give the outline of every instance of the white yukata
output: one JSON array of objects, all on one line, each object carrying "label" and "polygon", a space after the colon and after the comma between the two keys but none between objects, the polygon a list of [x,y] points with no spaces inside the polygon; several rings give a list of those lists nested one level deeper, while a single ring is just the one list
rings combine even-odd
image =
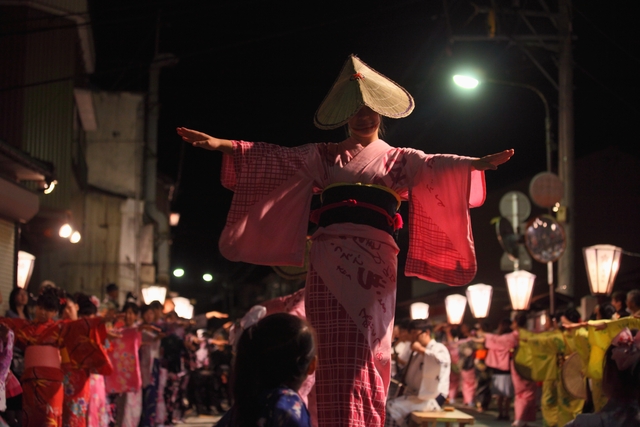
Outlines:
[{"label": "white yukata", "polygon": [[414,352],[409,365],[405,381],[407,385],[403,396],[389,400],[387,404],[387,415],[393,419],[400,426],[406,426],[406,418],[412,411],[439,411],[442,407],[434,400],[440,395],[447,397],[449,390],[449,379],[451,367],[451,360],[449,350],[442,344],[432,339],[428,344],[424,353]]}]

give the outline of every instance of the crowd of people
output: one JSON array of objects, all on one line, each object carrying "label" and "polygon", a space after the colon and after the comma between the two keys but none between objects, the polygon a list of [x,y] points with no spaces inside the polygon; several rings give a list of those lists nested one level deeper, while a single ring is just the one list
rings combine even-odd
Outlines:
[{"label": "crowd of people", "polygon": [[[432,324],[424,320],[398,320],[394,329],[394,382],[387,404],[387,425],[406,425],[406,418],[413,411],[441,410],[444,402],[460,405],[481,412],[487,410],[494,400],[499,420],[513,420],[513,427],[523,427],[536,420],[536,413],[540,409],[545,427],[622,426],[640,426],[640,335],[635,334],[640,327],[640,290],[614,292],[610,302],[597,305],[587,322],[582,320],[576,309],[568,309],[558,314],[544,331],[533,332],[527,326],[527,312],[517,312],[513,319],[503,319],[494,331],[488,324],[464,325]],[[580,359],[577,383],[584,377],[585,397],[578,396],[562,376],[563,364],[574,354]]]},{"label": "crowd of people", "polygon": [[107,298],[102,302],[96,297],[80,293],[70,294],[50,283],[40,288],[38,295],[30,296],[24,289],[15,288],[9,296],[9,309],[4,317],[0,317],[0,426],[46,427],[88,427],[151,427],[172,425],[188,414],[220,414],[228,409],[231,353],[228,343],[229,322],[215,330],[207,330],[208,319],[229,317],[222,313],[211,311],[188,320],[179,318],[170,299],[142,304],[130,293],[122,306],[118,301],[119,290],[114,283],[106,287]]}]

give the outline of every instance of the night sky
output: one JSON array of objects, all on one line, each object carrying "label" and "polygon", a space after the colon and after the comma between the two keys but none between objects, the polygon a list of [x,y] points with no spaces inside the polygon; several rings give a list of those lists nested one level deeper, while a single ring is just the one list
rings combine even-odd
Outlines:
[{"label": "night sky", "polygon": [[[351,52],[407,89],[414,97],[417,105],[411,117],[387,122],[387,143],[416,148],[432,153],[450,153],[479,156],[514,147],[515,158],[487,176],[488,191],[495,190],[545,169],[543,105],[532,91],[488,84],[464,95],[451,83],[451,75],[465,65],[480,69],[490,78],[532,84],[548,97],[555,133],[557,118],[557,92],[518,47],[504,43],[447,43],[448,28],[440,1],[404,0],[295,2],[291,1],[98,0],[90,2],[98,68],[90,80],[97,90],[146,92],[149,64],[153,56],[158,27],[160,52],[171,52],[179,58],[179,65],[163,70],[160,85],[161,110],[159,140],[159,171],[177,182],[177,192],[171,207],[182,215],[180,225],[173,230],[172,267],[185,267],[183,292],[215,291],[215,284],[205,285],[199,277],[208,270],[216,275],[246,272],[246,266],[226,263],[218,253],[217,242],[232,195],[218,183],[221,154],[184,146],[173,131],[178,126],[191,127],[222,138],[272,142],[292,147],[310,142],[341,141],[345,130],[322,131],[313,127],[313,115]],[[636,157],[639,153],[635,126],[640,115],[637,102],[640,91],[637,81],[639,35],[633,1],[616,1],[614,10],[608,2],[574,2],[575,147],[577,159],[611,144]],[[484,34],[484,18],[480,15],[463,27],[474,11],[469,1],[449,2],[453,33]],[[531,51],[554,79],[558,77],[552,54],[534,47]],[[506,19],[499,26],[500,31],[515,34],[527,31]],[[521,0],[521,6],[535,8],[539,2]]]}]

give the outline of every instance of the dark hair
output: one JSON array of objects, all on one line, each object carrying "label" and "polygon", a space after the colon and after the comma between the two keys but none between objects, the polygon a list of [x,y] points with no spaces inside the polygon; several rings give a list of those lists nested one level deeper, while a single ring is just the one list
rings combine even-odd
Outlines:
[{"label": "dark hair", "polygon": [[119,290],[118,286],[114,283],[111,283],[106,286],[106,292],[109,293],[113,291],[117,291]]},{"label": "dark hair", "polygon": [[255,425],[261,409],[259,399],[265,391],[284,385],[297,391],[306,377],[310,365],[316,354],[316,349],[313,329],[304,319],[285,313],[275,313],[264,318],[243,332],[239,340],[234,369],[235,374],[234,389],[235,404],[232,416],[232,425],[243,427]]},{"label": "dark hair", "polygon": [[564,313],[564,315],[567,319],[568,320],[573,323],[577,323],[581,321],[581,316],[579,312],[574,308],[568,308]]},{"label": "dark hair", "polygon": [[47,285],[41,289],[37,300],[36,305],[47,311],[52,311],[59,312],[60,308],[64,301],[65,297],[65,292],[61,289],[51,286]]},{"label": "dark hair", "polygon": [[519,328],[525,328],[527,324],[528,316],[527,318],[527,313],[523,311],[518,311],[515,316],[513,320]]},{"label": "dark hair", "polygon": [[126,303],[125,303],[122,309],[123,314],[124,313],[128,310],[132,310],[134,314],[138,315],[140,311],[140,307],[136,304],[132,302],[128,302]]},{"label": "dark hair", "polygon": [[[9,296],[9,306],[10,310],[17,314],[17,308],[15,300],[20,292],[20,291],[24,291],[28,296],[28,292],[24,288],[14,287]],[[29,319],[29,315],[25,305],[24,312],[24,314],[27,319]]]},{"label": "dark hair", "polygon": [[424,332],[428,331],[431,334],[433,330],[433,327],[428,320],[424,319],[415,319],[410,322],[409,327],[409,331],[414,330],[419,330]]},{"label": "dark hair", "polygon": [[626,300],[627,296],[626,292],[622,291],[615,291],[611,296],[611,300],[614,301],[619,302],[622,304],[621,308],[623,311],[626,307]]},{"label": "dark hair", "polygon": [[149,304],[151,308],[155,310],[158,309],[164,309],[164,305],[159,301],[158,300],[154,300]]},{"label": "dark hair", "polygon": [[98,307],[92,302],[91,297],[85,294],[81,293],[75,293],[75,300],[79,307],[78,312],[78,316],[89,316],[96,315]]},{"label": "dark hair", "polygon": [[148,304],[149,305],[145,304],[140,307],[140,315],[144,315],[147,311],[153,310],[153,309],[152,305]]},{"label": "dark hair", "polygon": [[400,329],[404,330],[408,330],[411,320],[410,318],[404,318],[400,319],[397,319],[395,323],[395,327],[396,326]]},{"label": "dark hair", "polygon": [[508,318],[503,318],[499,323],[498,330],[500,331],[499,333],[500,335],[505,334],[511,332],[511,320]]},{"label": "dark hair", "polygon": [[599,307],[601,320],[602,319],[612,319],[613,315],[617,312],[615,307],[611,304],[609,303],[605,303]]},{"label": "dark hair", "polygon": [[[636,363],[624,371],[620,371],[616,363],[613,359],[613,350],[617,347],[610,345],[605,354],[603,371],[602,388],[606,396],[626,403],[637,403],[640,399],[640,387],[637,386],[640,382],[640,364]],[[638,330],[632,330],[631,333],[635,336]]]}]

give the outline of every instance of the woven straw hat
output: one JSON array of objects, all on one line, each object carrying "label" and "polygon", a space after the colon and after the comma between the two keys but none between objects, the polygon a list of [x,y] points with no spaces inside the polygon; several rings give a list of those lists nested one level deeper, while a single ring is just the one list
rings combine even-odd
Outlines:
[{"label": "woven straw hat", "polygon": [[334,129],[343,125],[364,105],[383,116],[391,118],[402,118],[407,116],[414,110],[414,101],[411,95],[403,88],[396,83],[367,65],[354,55],[350,55],[343,67],[336,81],[316,112],[314,118],[315,125],[321,129]]}]

